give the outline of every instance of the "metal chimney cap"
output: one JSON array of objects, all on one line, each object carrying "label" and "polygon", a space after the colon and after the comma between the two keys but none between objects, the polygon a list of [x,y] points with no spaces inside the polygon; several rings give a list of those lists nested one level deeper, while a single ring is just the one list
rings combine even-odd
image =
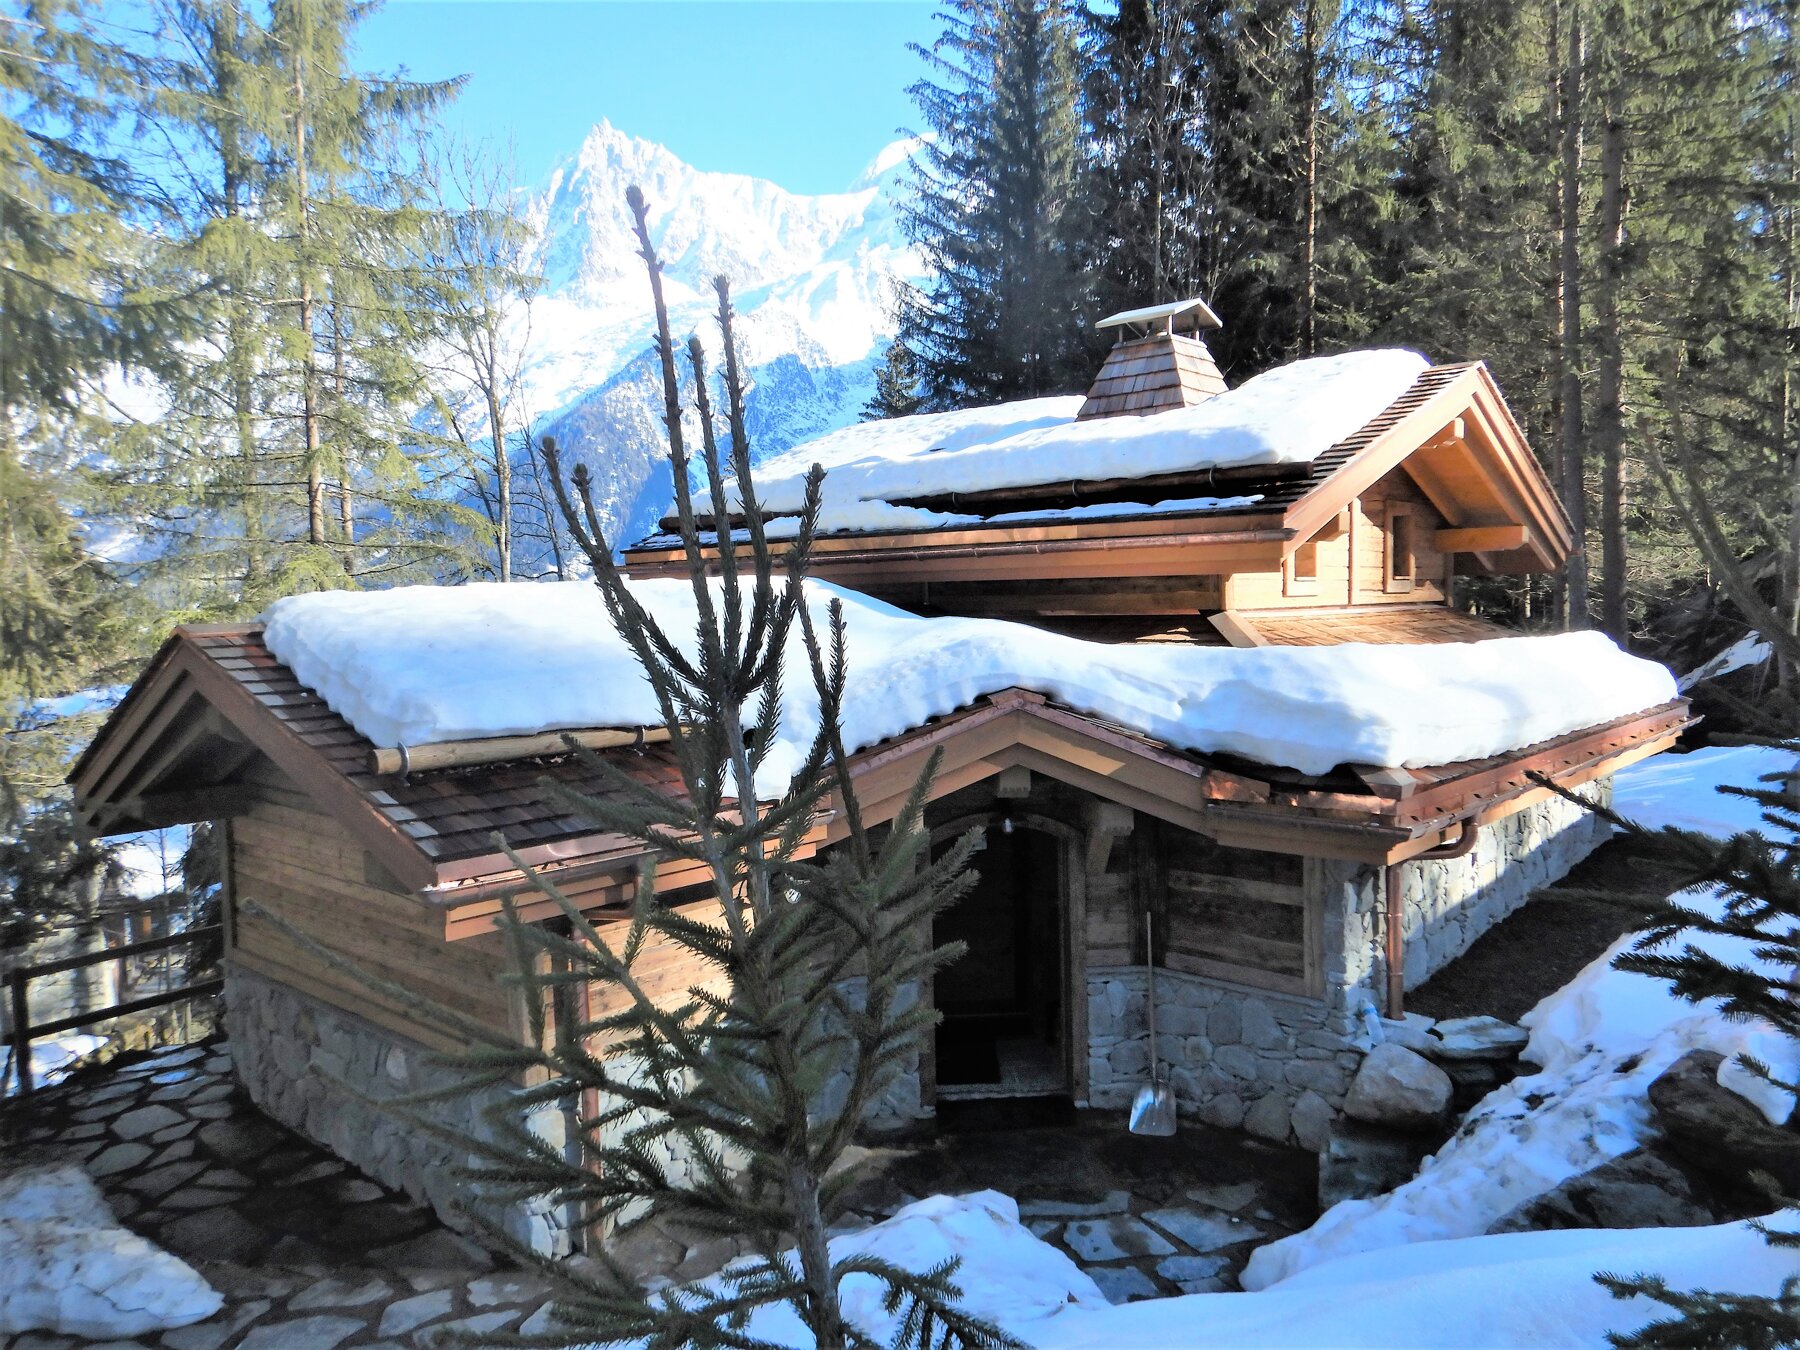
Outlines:
[{"label": "metal chimney cap", "polygon": [[1191,319],[1192,329],[1221,328],[1222,322],[1202,298],[1195,297],[1187,299],[1115,313],[1100,320],[1095,324],[1097,330],[1119,327],[1140,326],[1148,330],[1155,328],[1170,332],[1176,331],[1178,319]]}]

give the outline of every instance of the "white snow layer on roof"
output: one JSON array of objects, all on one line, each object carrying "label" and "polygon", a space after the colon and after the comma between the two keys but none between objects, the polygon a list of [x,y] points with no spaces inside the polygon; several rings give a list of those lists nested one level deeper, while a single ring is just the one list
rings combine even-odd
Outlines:
[{"label": "white snow layer on roof", "polygon": [[224,1300],[188,1264],[121,1226],[93,1181],[77,1167],[64,1164],[26,1168],[0,1175],[0,1335],[45,1331],[102,1340],[132,1337],[188,1325],[217,1313]]},{"label": "white snow layer on roof", "polygon": [[[1773,1124],[1788,1120],[1794,1098],[1753,1075],[1735,1061],[1744,1053],[1762,1061],[1784,1082],[1800,1077],[1800,1047],[1761,1019],[1728,1020],[1715,999],[1693,1005],[1676,997],[1665,980],[1613,969],[1613,959],[1636,941],[1629,932],[1521,1019],[1532,1035],[1522,1058],[1541,1067],[1489,1093],[1469,1114],[1455,1135],[1407,1183],[1386,1194],[1338,1203],[1307,1230],[1257,1249],[1241,1277],[1245,1289],[1264,1289],[1314,1266],[1356,1253],[1481,1235],[1506,1214],[1563,1183],[1645,1144],[1653,1132],[1646,1096],[1651,1083],[1686,1053],[1703,1048],[1724,1055],[1717,1081],[1753,1102]],[[1784,978],[1791,972],[1758,957],[1756,945],[1741,939],[1690,934],[1681,940],[1729,962]],[[1681,899],[1696,908],[1719,910],[1717,894],[1688,892]]]},{"label": "white snow layer on roof", "polygon": [[[1440,645],[1230,648],[1099,644],[998,620],[920,617],[845,588],[812,581],[808,601],[823,626],[829,600],[844,604],[851,674],[842,727],[848,749],[860,749],[1010,687],[1027,689],[1189,751],[1224,752],[1317,774],[1343,763],[1419,766],[1485,758],[1659,705],[1675,695],[1664,667],[1625,654],[1594,632]],[[595,587],[585,581],[313,593],[279,600],[267,612],[266,643],[304,682],[376,745],[416,744],[573,728],[655,724],[662,716],[628,647],[612,628]],[[768,757],[758,789],[777,794],[803,759],[820,715],[796,632],[788,656],[779,743]],[[674,641],[692,643],[697,620],[694,594],[685,579],[631,582],[638,598]]]},{"label": "white snow layer on roof", "polygon": [[1241,466],[1309,463],[1334,444],[1353,434],[1397,400],[1429,365],[1423,356],[1404,349],[1378,349],[1298,361],[1272,370],[1193,407],[1146,415],[1074,421],[1081,398],[1041,399],[946,414],[931,414],[859,424],[789,450],[756,468],[755,487],[760,506],[770,514],[794,514],[802,505],[805,474],[815,462],[827,468],[826,510],[847,510],[852,503],[993,490],[1066,481],[1092,481]]},{"label": "white snow layer on roof", "polygon": [[[831,497],[829,479],[818,522],[819,534],[849,533],[904,532],[990,525],[1069,522],[1083,520],[1184,514],[1249,508],[1262,499],[1262,494],[1172,499],[1150,503],[1134,502],[1094,503],[1074,507],[1024,510],[988,516],[938,511],[880,501],[843,501]],[[765,519],[765,535],[771,539],[791,539],[799,534],[799,516],[775,516]],[[747,529],[734,530],[734,538],[748,540]]]}]

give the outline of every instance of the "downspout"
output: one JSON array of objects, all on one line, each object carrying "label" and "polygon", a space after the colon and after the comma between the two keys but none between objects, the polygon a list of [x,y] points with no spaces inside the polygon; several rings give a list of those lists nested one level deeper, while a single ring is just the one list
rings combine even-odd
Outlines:
[{"label": "downspout", "polygon": [[[1402,874],[1400,862],[1384,865],[1385,901],[1384,954],[1387,972],[1386,1018],[1400,1020],[1404,1011],[1404,966]],[[1441,844],[1414,856],[1406,861],[1434,861],[1461,858],[1472,852],[1479,839],[1479,828],[1470,820],[1459,821],[1461,833],[1453,843]]]}]

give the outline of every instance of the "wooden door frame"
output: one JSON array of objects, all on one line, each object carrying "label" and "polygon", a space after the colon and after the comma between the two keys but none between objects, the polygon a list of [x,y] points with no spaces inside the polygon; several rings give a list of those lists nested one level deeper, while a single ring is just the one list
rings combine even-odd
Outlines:
[{"label": "wooden door frame", "polygon": [[[1061,1035],[1065,1082],[1073,1101],[1085,1101],[1088,1083],[1087,1062],[1088,1028],[1086,985],[1086,911],[1085,862],[1088,832],[1059,819],[1030,810],[998,808],[969,813],[930,829],[930,848],[966,832],[973,827],[994,828],[1010,818],[1015,828],[1034,830],[1057,841],[1057,899],[1060,910],[1059,955],[1064,983],[1062,992]],[[920,1077],[921,1101],[935,1109],[937,1094],[935,1032],[921,1049]],[[923,1003],[935,1010],[935,991],[929,979],[919,993]]]}]

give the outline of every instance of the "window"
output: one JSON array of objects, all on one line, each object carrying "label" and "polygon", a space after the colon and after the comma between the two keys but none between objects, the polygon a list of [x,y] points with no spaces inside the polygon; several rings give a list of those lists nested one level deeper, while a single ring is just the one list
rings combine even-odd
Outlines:
[{"label": "window", "polygon": [[1407,591],[1413,588],[1416,570],[1414,528],[1414,518],[1409,510],[1399,507],[1389,507],[1387,530],[1387,590],[1392,591]]},{"label": "window", "polygon": [[1303,544],[1288,558],[1285,593],[1290,596],[1306,596],[1317,595],[1319,590],[1318,573],[1318,540],[1314,539]]}]

